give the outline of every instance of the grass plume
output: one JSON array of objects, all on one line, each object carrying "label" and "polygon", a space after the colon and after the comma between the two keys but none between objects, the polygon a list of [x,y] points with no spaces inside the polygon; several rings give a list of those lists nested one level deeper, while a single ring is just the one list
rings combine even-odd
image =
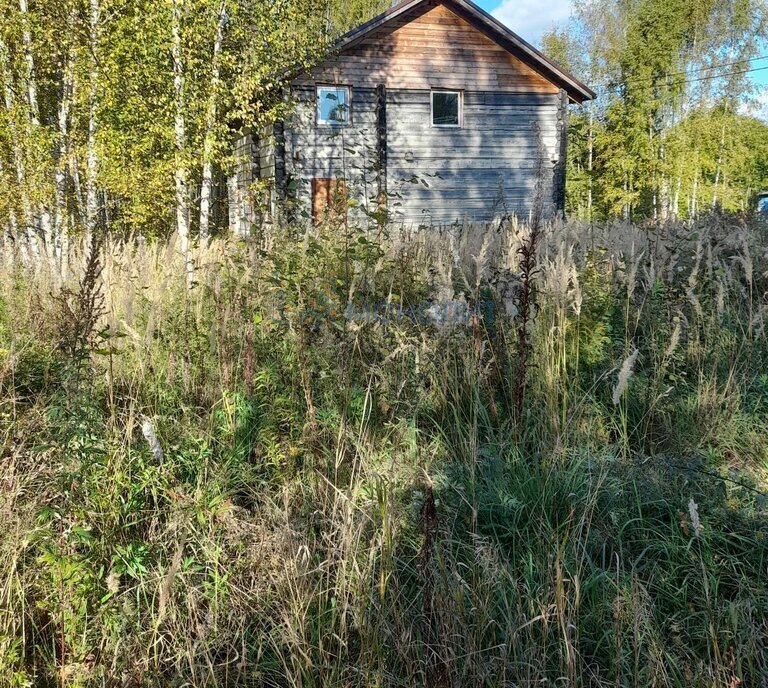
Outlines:
[{"label": "grass plume", "polygon": [[719,216],[697,222],[698,239],[686,223],[584,225],[574,222],[455,227],[406,234],[390,227],[381,242],[352,227],[319,227],[302,242],[276,229],[268,248],[222,238],[193,249],[196,283],[189,288],[176,242],[71,242],[63,273],[11,260],[0,282],[0,686],[373,686],[634,685],[705,686],[760,685],[768,671],[765,499],[768,347],[756,317],[766,308],[765,230]]}]

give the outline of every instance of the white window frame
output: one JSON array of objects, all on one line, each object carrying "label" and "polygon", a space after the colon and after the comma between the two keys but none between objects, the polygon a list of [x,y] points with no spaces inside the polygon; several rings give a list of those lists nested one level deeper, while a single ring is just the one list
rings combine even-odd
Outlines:
[{"label": "white window frame", "polygon": [[[352,109],[351,105],[352,97],[352,90],[351,86],[343,84],[316,84],[316,106],[315,113],[317,126],[323,127],[340,128],[351,126],[352,122]],[[320,95],[321,89],[333,90],[338,91],[345,90],[347,93],[347,104],[346,106],[347,122],[339,122],[335,120],[325,120],[321,119],[321,99]]]},{"label": "white window frame", "polygon": [[[430,93],[430,123],[432,128],[441,129],[462,129],[464,125],[464,96],[463,91],[448,89],[432,89]],[[435,124],[434,117],[434,98],[435,94],[450,94],[457,95],[458,99],[458,124]]]}]

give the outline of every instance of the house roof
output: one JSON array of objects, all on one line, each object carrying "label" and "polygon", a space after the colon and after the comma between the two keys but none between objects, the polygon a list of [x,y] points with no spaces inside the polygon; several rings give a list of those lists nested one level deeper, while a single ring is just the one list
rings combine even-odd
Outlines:
[{"label": "house roof", "polygon": [[[589,88],[560,66],[532,46],[470,0],[437,0],[512,54],[519,58],[546,78],[565,90],[572,101],[579,103],[593,99],[596,94]],[[371,20],[342,36],[335,44],[334,51],[339,52],[354,46],[374,31],[401,17],[426,5],[434,4],[436,0],[405,0]]]}]

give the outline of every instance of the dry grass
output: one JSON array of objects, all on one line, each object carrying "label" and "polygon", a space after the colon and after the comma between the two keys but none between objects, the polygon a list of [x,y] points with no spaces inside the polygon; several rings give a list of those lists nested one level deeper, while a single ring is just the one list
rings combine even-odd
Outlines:
[{"label": "dry grass", "polygon": [[[393,231],[377,238],[338,226],[271,238],[269,247],[221,239],[194,251],[195,285],[189,290],[177,242],[72,243],[65,269],[45,262],[33,268],[6,253],[0,281],[0,416],[3,458],[0,468],[0,685],[133,686],[528,686],[548,681],[568,685],[759,685],[768,671],[765,502],[766,266],[763,231],[734,218],[719,217],[698,223],[659,226],[555,224],[544,227],[525,268],[530,229],[513,221],[501,227],[456,227],[409,235]],[[530,348],[521,364],[519,330],[523,326]],[[524,376],[525,404],[519,408],[520,373]]]}]

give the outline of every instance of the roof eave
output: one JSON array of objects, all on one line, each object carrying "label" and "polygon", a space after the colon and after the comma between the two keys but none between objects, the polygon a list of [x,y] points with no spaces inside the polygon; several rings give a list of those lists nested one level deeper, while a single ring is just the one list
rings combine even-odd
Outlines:
[{"label": "roof eave", "polygon": [[558,64],[546,56],[487,12],[469,0],[440,0],[446,4],[460,7],[469,13],[500,39],[508,41],[518,50],[528,57],[534,64],[543,68],[546,76],[564,86],[570,98],[579,103],[596,98],[596,93]]},{"label": "roof eave", "polygon": [[[449,6],[453,6],[469,17],[470,23],[480,24],[490,36],[509,51],[521,53],[533,68],[543,72],[544,76],[564,88],[573,102],[579,103],[594,99],[597,94],[556,63],[545,56],[539,51],[496,19],[469,0],[438,0]],[[404,0],[404,1],[339,38],[332,48],[337,53],[354,46],[373,31],[426,2],[428,0]]]}]

